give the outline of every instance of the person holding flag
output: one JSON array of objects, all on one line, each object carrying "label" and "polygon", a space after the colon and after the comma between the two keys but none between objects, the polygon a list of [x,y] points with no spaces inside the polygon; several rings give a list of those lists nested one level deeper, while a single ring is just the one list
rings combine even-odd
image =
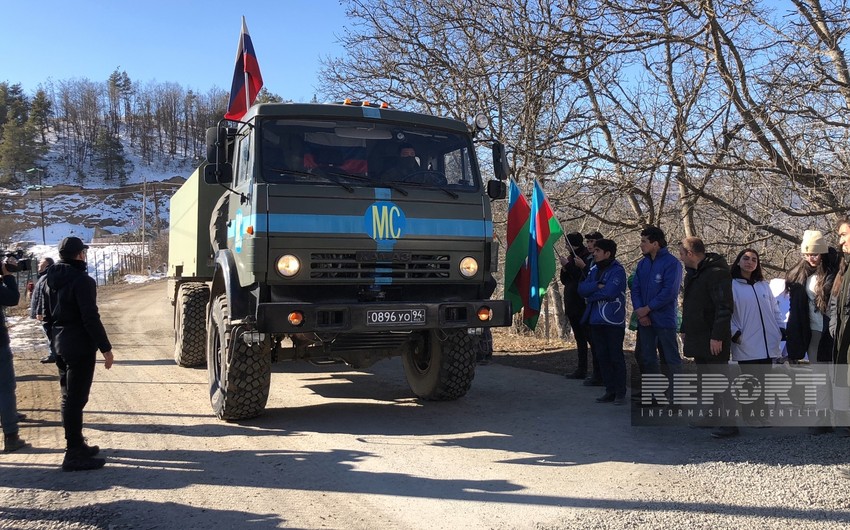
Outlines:
[{"label": "person holding flag", "polygon": [[594,262],[596,266],[579,286],[578,293],[586,299],[587,307],[582,321],[590,325],[591,342],[606,391],[602,396],[596,399],[599,404],[612,402],[616,405],[625,405],[626,381],[626,368],[623,347],[626,319],[625,303],[626,283],[626,275],[624,267],[615,259],[617,247],[616,243],[609,239],[600,239],[595,242],[593,254]]},{"label": "person holding flag", "polygon": [[586,325],[580,322],[586,308],[586,303],[584,299],[578,292],[578,286],[586,276],[587,269],[592,257],[583,244],[583,237],[580,233],[574,232],[567,234],[567,246],[571,253],[568,257],[558,256],[561,266],[560,279],[563,286],[563,295],[565,314],[571,326],[576,344],[578,363],[575,371],[566,376],[572,379],[585,379],[588,371],[589,335],[589,330]]},{"label": "person holding flag", "polygon": [[244,15],[242,21],[242,27],[237,51],[234,74],[227,111],[224,119],[239,121],[254,102],[263,85],[263,82],[254,48],[249,34]]}]

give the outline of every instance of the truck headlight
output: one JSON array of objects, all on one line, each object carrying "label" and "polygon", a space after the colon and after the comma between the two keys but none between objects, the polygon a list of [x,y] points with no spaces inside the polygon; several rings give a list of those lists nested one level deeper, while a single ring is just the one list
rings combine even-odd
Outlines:
[{"label": "truck headlight", "polygon": [[464,277],[469,278],[473,277],[477,272],[479,267],[477,261],[472,257],[465,257],[460,261],[459,268],[461,273]]},{"label": "truck headlight", "polygon": [[279,274],[285,277],[293,277],[300,271],[300,261],[293,255],[285,255],[280,257],[279,257],[276,263],[276,267]]}]

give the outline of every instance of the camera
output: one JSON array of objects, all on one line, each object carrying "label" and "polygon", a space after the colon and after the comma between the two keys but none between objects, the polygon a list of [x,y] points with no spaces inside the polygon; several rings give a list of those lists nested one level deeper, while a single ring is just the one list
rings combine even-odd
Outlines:
[{"label": "camera", "polygon": [[[31,258],[24,258],[24,252],[21,248],[15,251],[9,251],[5,253],[4,263],[7,271],[13,273],[30,270],[31,264]],[[13,263],[10,262],[10,257],[17,261]]]}]

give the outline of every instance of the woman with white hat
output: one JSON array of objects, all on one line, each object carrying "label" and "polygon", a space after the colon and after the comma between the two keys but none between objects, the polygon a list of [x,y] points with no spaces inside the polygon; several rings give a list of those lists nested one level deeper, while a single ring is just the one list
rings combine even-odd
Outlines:
[{"label": "woman with white hat", "polygon": [[[786,332],[788,357],[792,360],[801,360],[807,355],[810,364],[831,363],[833,339],[829,332],[828,306],[832,287],[836,275],[838,258],[835,249],[829,248],[821,232],[816,230],[805,230],[801,246],[802,260],[786,274],[786,288],[790,298],[790,308]],[[825,426],[813,428],[812,434],[820,434],[831,431],[831,427]]]}]

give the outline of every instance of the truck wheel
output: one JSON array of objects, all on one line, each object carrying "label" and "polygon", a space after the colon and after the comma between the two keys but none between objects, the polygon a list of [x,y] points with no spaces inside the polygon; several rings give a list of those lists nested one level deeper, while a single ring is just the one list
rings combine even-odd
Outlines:
[{"label": "truck wheel", "polygon": [[262,413],[268,400],[271,376],[271,358],[269,349],[254,343],[249,344],[244,341],[238,327],[231,326],[226,295],[219,295],[211,304],[207,330],[207,362],[210,384],[210,399],[213,410],[218,419],[229,420],[244,419],[254,417]]},{"label": "truck wheel", "polygon": [[432,330],[403,354],[404,371],[411,390],[420,398],[430,400],[453,400],[464,396],[471,386],[474,375],[478,346],[470,335],[465,330],[449,331],[442,340],[438,337],[444,332],[436,330]]},{"label": "truck wheel", "polygon": [[188,367],[204,366],[206,359],[206,307],[209,297],[209,288],[203,283],[186,283],[179,286],[175,304],[174,326],[175,338],[174,360],[179,366]]}]

